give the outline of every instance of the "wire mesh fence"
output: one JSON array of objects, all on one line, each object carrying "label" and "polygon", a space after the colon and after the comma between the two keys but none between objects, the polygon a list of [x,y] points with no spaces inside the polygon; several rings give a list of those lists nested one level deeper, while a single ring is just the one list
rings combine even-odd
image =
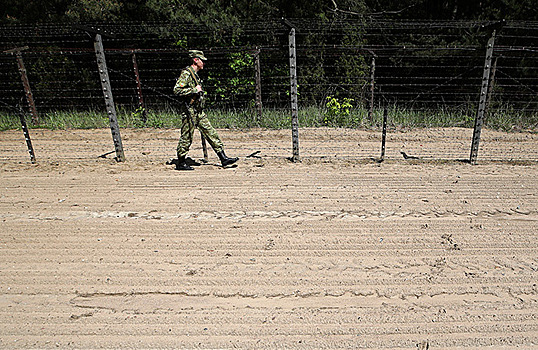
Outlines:
[{"label": "wire mesh fence", "polygon": [[[379,126],[383,109],[389,109],[389,133],[410,126],[472,127],[477,112],[481,91],[487,42],[493,30],[497,31],[488,89],[486,126],[507,129],[536,128],[538,121],[538,22],[509,22],[504,24],[479,22],[417,22],[337,20],[322,22],[292,19],[296,33],[297,77],[300,126],[353,128]],[[134,115],[136,111],[173,111],[178,105],[171,90],[181,69],[188,64],[187,48],[203,49],[210,61],[204,72],[204,86],[210,97],[209,109],[227,111],[248,111],[242,119],[243,126],[284,127],[291,125],[290,112],[289,28],[279,22],[261,21],[232,28],[195,26],[182,23],[141,23],[87,24],[111,34],[103,39],[111,86],[118,109]],[[9,114],[29,108],[16,53],[23,59],[37,114],[61,111],[91,111],[106,115],[92,35],[81,26],[58,24],[43,24],[30,26],[12,25],[0,27],[0,112]],[[343,155],[318,145],[314,154],[345,156],[362,155],[360,151]],[[516,156],[532,160],[538,160],[536,145],[530,144],[527,155]],[[514,158],[500,150],[491,159]],[[263,115],[257,114],[255,106],[263,106]],[[460,158],[461,151],[456,154],[441,158]]]}]

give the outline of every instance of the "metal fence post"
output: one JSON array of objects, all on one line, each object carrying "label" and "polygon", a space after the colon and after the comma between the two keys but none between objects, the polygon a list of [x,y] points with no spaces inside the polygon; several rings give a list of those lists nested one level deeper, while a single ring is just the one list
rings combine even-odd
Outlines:
[{"label": "metal fence post", "polygon": [[23,111],[22,112],[22,108],[19,112],[19,115],[22,128],[25,139],[30,157],[31,163],[34,164],[36,163],[35,153],[33,147],[30,137],[29,130],[28,130]]},{"label": "metal fence post", "polygon": [[478,111],[475,120],[470,156],[469,160],[471,164],[475,164],[476,162],[479,146],[481,131],[484,122],[484,118],[486,106],[488,89],[489,80],[490,76],[491,64],[493,53],[496,31],[494,30],[489,40],[488,41],[482,81]]},{"label": "metal fence post", "polygon": [[97,61],[101,83],[104,95],[107,113],[109,118],[111,131],[116,153],[116,160],[119,162],[125,161],[125,159],[117,117],[112,91],[107,68],[101,34],[97,33],[95,36],[94,45]]},{"label": "metal fence post", "polygon": [[495,79],[497,63],[499,57],[495,57],[495,58],[492,65],[490,77],[490,81],[488,85],[487,101],[486,104],[484,113],[486,117],[488,113],[492,98],[495,84]]},{"label": "metal fence post", "polygon": [[291,158],[292,162],[299,162],[300,160],[299,154],[298,113],[298,98],[297,87],[296,56],[295,27],[287,20],[283,18],[283,23],[290,29],[289,36],[289,48],[290,70],[290,85],[291,87],[290,92],[292,116],[292,134],[293,154]]},{"label": "metal fence post", "polygon": [[107,114],[109,118],[111,131],[115,149],[116,156],[115,159],[119,162],[125,161],[125,158],[116,111],[112,93],[112,90],[108,73],[105,56],[104,49],[102,42],[102,35],[110,37],[114,37],[116,36],[104,30],[83,25],[74,25],[75,28],[85,31],[89,34],[94,34],[94,46],[101,84],[105,100]]},{"label": "metal fence post", "polygon": [[368,117],[370,122],[373,121],[374,98],[375,82],[375,56],[372,56],[371,65],[370,89],[370,103]]},{"label": "metal fence post", "polygon": [[384,159],[385,154],[386,136],[387,126],[388,112],[387,108],[384,108],[383,118],[382,135],[382,141],[381,154],[380,161],[383,161]]}]

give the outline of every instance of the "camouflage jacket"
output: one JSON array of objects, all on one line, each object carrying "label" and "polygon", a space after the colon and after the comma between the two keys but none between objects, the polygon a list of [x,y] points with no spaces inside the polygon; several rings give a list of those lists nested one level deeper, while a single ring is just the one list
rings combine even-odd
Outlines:
[{"label": "camouflage jacket", "polygon": [[203,102],[205,91],[202,91],[200,94],[196,89],[197,84],[202,86],[202,81],[197,74],[190,66],[183,69],[173,89],[174,93],[180,97],[186,102],[190,105],[194,105],[196,107],[203,107]]}]

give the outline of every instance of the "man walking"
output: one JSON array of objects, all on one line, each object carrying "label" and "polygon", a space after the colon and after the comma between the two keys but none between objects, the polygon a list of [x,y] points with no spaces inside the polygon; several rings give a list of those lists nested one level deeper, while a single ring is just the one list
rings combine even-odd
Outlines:
[{"label": "man walking", "polygon": [[231,158],[227,157],[224,151],[223,144],[219,137],[217,132],[212,126],[203,109],[204,107],[206,93],[201,86],[202,82],[197,73],[204,68],[205,62],[207,60],[202,51],[196,50],[189,50],[189,56],[191,59],[191,65],[183,69],[174,87],[174,93],[180,97],[181,101],[181,112],[182,116],[181,135],[178,143],[177,150],[178,161],[176,165],[176,170],[194,170],[191,166],[186,163],[186,156],[192,143],[195,129],[198,128],[203,136],[208,142],[218,156],[223,167],[229,166],[236,162],[239,158]]}]

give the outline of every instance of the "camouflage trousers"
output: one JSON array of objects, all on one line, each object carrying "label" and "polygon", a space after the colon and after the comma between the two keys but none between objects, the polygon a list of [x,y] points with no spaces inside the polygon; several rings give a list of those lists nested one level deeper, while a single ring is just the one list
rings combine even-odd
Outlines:
[{"label": "camouflage trousers", "polygon": [[223,151],[223,144],[218,135],[217,131],[212,126],[206,115],[203,111],[198,112],[192,107],[187,108],[183,108],[182,117],[181,133],[177,148],[177,153],[178,157],[186,156],[192,143],[195,129],[198,128],[204,137],[216,153]]}]

